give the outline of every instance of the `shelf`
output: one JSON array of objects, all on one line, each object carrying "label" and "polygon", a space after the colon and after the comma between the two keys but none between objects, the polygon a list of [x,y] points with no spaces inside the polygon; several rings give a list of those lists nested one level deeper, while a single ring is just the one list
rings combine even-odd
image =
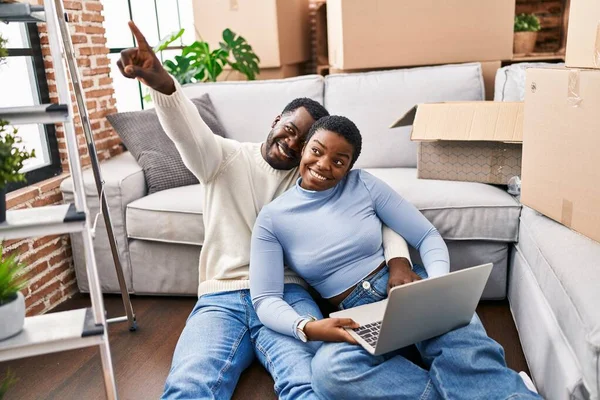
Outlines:
[{"label": "shelf", "polygon": [[521,54],[517,54],[513,55],[512,62],[537,61],[565,61],[565,55],[558,53],[550,52],[548,53],[541,53]]},{"label": "shelf", "polygon": [[60,104],[42,104],[42,105],[15,107],[4,107],[0,108],[0,119],[7,120],[11,125],[32,124],[51,124],[69,121],[68,105]]},{"label": "shelf", "polygon": [[9,360],[92,346],[100,344],[105,339],[103,326],[97,326],[93,324],[91,308],[86,308],[69,311],[52,313],[26,318],[23,330],[16,336],[0,341],[0,362]]},{"label": "shelf", "polygon": [[24,3],[0,3],[0,21],[7,22],[45,22],[45,15],[43,6],[37,6]]},{"label": "shelf", "polygon": [[0,240],[13,239],[77,232],[82,232],[85,228],[85,214],[81,212],[77,212],[73,204],[67,204],[63,205],[39,207],[11,211],[7,211],[6,216],[6,221],[0,224]]}]

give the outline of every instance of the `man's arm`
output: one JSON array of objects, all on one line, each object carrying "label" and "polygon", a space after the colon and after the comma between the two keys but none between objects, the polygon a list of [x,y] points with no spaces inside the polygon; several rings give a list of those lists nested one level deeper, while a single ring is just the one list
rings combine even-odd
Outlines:
[{"label": "man's arm", "polygon": [[155,104],[158,117],[164,129],[176,146],[185,164],[196,177],[203,183],[210,181],[218,170],[223,157],[220,143],[207,125],[203,121],[194,105],[183,93],[180,86],[166,71],[143,35],[131,20],[129,25],[139,47],[123,50],[117,64],[123,76],[132,79],[137,79],[149,88]]},{"label": "man's arm", "polygon": [[373,200],[375,211],[382,222],[404,237],[407,242],[419,251],[425,268],[431,278],[449,273],[449,255],[447,247],[440,234],[418,209],[393,190],[390,186],[365,171],[361,171],[361,178],[369,191]]}]

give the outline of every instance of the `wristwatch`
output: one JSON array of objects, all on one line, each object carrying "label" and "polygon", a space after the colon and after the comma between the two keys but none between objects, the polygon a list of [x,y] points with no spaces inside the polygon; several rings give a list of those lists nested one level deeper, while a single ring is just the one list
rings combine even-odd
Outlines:
[{"label": "wristwatch", "polygon": [[316,321],[315,317],[311,315],[307,315],[309,316],[303,318],[298,324],[296,330],[297,337],[303,342],[305,343],[309,340],[308,339],[305,332],[304,333],[304,329],[307,323],[314,321]]}]

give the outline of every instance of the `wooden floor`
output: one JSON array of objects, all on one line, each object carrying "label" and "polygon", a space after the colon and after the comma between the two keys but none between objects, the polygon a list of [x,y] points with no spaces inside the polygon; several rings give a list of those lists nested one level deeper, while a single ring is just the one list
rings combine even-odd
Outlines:
[{"label": "wooden floor", "polygon": [[[138,332],[129,332],[125,323],[109,326],[109,335],[117,385],[121,399],[159,399],[169,369],[172,354],[187,317],[195,303],[195,298],[153,297],[134,297],[132,299],[139,324]],[[6,400],[21,399],[84,399],[88,400],[105,398],[100,359],[95,347],[0,363],[0,377],[10,367],[20,380],[7,394]],[[528,371],[507,302],[483,302],[478,308],[478,312],[490,336],[502,344],[505,349],[508,366],[518,371]],[[272,388],[273,384],[269,374],[256,363],[242,375],[233,399],[255,400],[275,399]],[[121,300],[119,296],[106,295],[105,305],[110,317],[123,315]],[[79,295],[58,307],[57,311],[83,307],[89,305],[89,296]]]}]

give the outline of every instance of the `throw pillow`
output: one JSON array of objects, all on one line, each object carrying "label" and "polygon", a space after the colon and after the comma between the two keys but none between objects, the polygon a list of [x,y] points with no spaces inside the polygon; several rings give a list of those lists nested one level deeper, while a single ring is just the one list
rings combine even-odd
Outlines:
[{"label": "throw pillow", "polygon": [[[174,144],[164,131],[154,109],[144,110],[145,111],[126,112],[109,115],[106,117],[143,170],[149,194],[176,187],[198,184],[197,178],[188,170]],[[208,93],[191,100],[197,108],[203,120],[216,135],[224,136],[224,129],[217,117]]]}]

